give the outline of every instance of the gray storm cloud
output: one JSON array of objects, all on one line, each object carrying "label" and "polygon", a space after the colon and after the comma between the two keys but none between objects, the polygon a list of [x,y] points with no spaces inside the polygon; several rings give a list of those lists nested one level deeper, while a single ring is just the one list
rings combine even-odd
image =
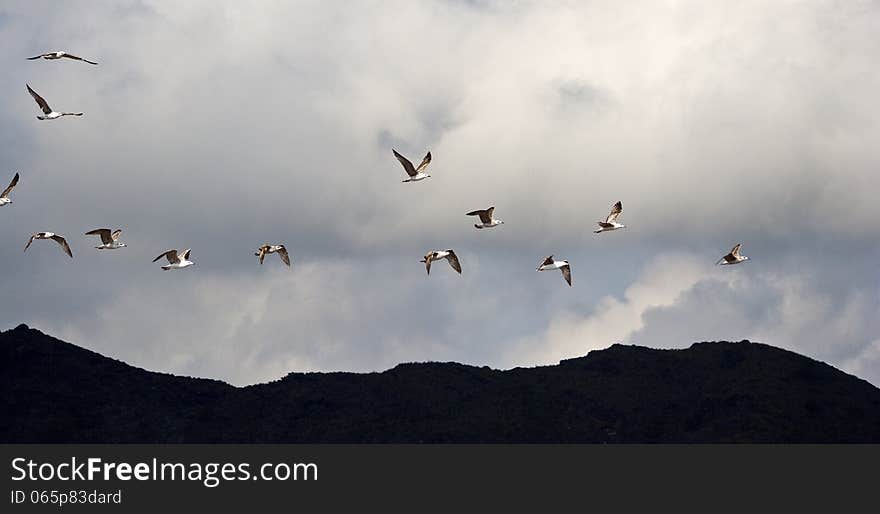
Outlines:
[{"label": "gray storm cloud", "polygon": [[[273,2],[11,2],[1,6],[0,182],[22,171],[14,205],[0,209],[0,257],[7,271],[0,300],[0,324],[28,323],[78,344],[151,369],[219,378],[241,384],[273,379],[291,370],[378,370],[405,360],[451,360],[496,366],[545,364],[619,341],[663,347],[686,345],[695,340],[752,338],[808,354],[880,384],[876,318],[878,307],[878,134],[880,75],[876,70],[880,8],[873,2],[741,2],[734,5],[681,2],[620,5],[616,2]],[[418,260],[430,248],[456,248],[465,271],[460,278],[441,268],[427,278]],[[129,248],[99,255],[82,232],[102,226],[122,227]],[[432,150],[432,179],[406,185],[391,146],[415,160]],[[192,247],[196,268],[171,275],[149,261],[171,247]],[[83,118],[39,123],[25,81],[57,108],[86,111]],[[57,231],[71,239],[75,258],[71,263],[47,244],[20,252],[30,232]],[[295,262],[291,273],[270,260],[260,269],[252,251],[263,242],[286,242]],[[550,252],[571,261],[575,288],[568,289],[558,276],[533,272],[539,260]],[[74,62],[27,61],[23,58],[58,47],[99,61],[97,68]],[[464,212],[494,204],[505,226],[477,232]],[[594,237],[593,224],[622,199],[624,231]],[[710,265],[739,240],[753,261],[724,272]]]}]

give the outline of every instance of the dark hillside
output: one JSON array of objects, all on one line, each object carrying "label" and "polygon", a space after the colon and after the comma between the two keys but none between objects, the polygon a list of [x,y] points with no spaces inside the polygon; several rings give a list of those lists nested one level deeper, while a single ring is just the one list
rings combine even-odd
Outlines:
[{"label": "dark hillside", "polygon": [[403,364],[382,373],[293,373],[275,382],[239,388],[217,381],[180,377],[141,370],[21,326],[0,334],[0,442],[624,442],[880,442],[880,389],[823,363],[781,349],[757,343],[698,343],[685,350],[662,350],[618,345],[552,366],[501,371],[452,363]]}]

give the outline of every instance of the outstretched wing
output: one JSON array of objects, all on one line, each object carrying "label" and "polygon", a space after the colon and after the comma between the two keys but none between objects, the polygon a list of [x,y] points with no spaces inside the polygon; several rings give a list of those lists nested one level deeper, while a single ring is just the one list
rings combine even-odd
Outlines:
[{"label": "outstretched wing", "polygon": [[113,231],[111,235],[113,241],[118,241],[119,238],[122,232],[122,230],[120,229],[116,229],[118,230]]},{"label": "outstretched wing", "polygon": [[428,253],[424,256],[423,262],[425,263],[426,271],[429,276],[430,273],[431,263],[433,259],[434,253],[433,251]]},{"label": "outstretched wing", "polygon": [[256,254],[258,256],[260,264],[262,265],[264,261],[264,258],[268,249],[268,245],[262,245],[258,250]]},{"label": "outstretched wing", "polygon": [[191,249],[187,248],[182,254],[184,259],[189,260],[191,252]]},{"label": "outstretched wing", "polygon": [[716,262],[716,265],[724,261],[728,263],[733,263],[737,261],[740,255],[741,243],[734,246],[730,253],[727,254],[721,258]]},{"label": "outstretched wing", "polygon": [[167,259],[170,264],[174,264],[180,261],[178,255],[176,248],[171,250],[164,252],[155,258],[152,262],[155,262],[159,260],[164,257]]},{"label": "outstretched wing", "polygon": [[24,249],[25,253],[31,244],[35,239],[36,238],[35,235],[32,235],[29,240]]},{"label": "outstretched wing", "polygon": [[570,287],[572,284],[570,265],[565,265],[565,266],[561,268],[562,274],[565,280],[568,284]]},{"label": "outstretched wing", "polygon": [[95,229],[85,233],[85,235],[99,235],[101,239],[104,244],[108,244],[112,243],[115,239],[112,235],[110,229],[103,228],[101,229]]},{"label": "outstretched wing", "polygon": [[27,58],[27,60],[34,60],[42,58],[48,54],[41,54],[36,56]]},{"label": "outstretched wing", "polygon": [[9,185],[0,195],[0,198],[6,198],[17,184],[19,180],[19,173],[16,173]]},{"label": "outstretched wing", "polygon": [[46,101],[39,95],[27,84],[26,85],[27,89],[30,94],[34,99],[44,114],[51,114],[52,110]]},{"label": "outstretched wing", "polygon": [[405,157],[399,153],[394,149],[392,149],[394,154],[397,159],[403,166],[407,174],[411,177],[416,176],[417,172],[413,165],[411,161],[410,161]]},{"label": "outstretched wing", "polygon": [[552,265],[554,261],[553,257],[555,256],[551,255],[550,255],[546,257],[545,258],[539,267],[541,266]]},{"label": "outstretched wing", "polygon": [[73,257],[72,252],[65,238],[59,235],[54,235],[50,237],[55,241],[55,242],[59,244],[67,255],[72,258]]},{"label": "outstretched wing", "polygon": [[83,61],[93,65],[97,65],[98,63],[80,57],[75,55],[71,54],[65,52],[62,56],[62,57],[69,58],[74,60]]},{"label": "outstretched wing", "polygon": [[466,215],[471,216],[479,216],[480,220],[485,224],[491,223],[491,214],[495,207],[490,207],[489,209],[483,210],[477,210],[466,213]]},{"label": "outstretched wing", "polygon": [[288,252],[285,246],[280,244],[280,248],[277,252],[284,263],[285,264],[289,267],[291,263]]},{"label": "outstretched wing", "polygon": [[618,217],[622,211],[622,203],[619,201],[613,205],[611,210],[609,214],[606,218],[605,223],[609,224],[614,222]]},{"label": "outstretched wing", "polygon": [[428,166],[432,159],[431,153],[429,150],[419,165],[416,169],[417,173],[422,171]]},{"label": "outstretched wing", "polygon": [[462,273],[460,262],[457,256],[453,250],[447,250],[449,253],[447,259],[451,267],[460,274]]}]

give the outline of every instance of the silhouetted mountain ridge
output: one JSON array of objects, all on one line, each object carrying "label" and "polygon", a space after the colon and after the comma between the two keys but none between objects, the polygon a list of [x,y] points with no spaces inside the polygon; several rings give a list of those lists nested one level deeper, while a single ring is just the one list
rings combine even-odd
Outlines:
[{"label": "silhouetted mountain ridge", "polygon": [[0,334],[0,380],[3,396],[0,412],[0,442],[385,442],[880,442],[880,389],[828,365],[779,348],[748,341],[697,343],[684,350],[660,350],[619,344],[550,366],[501,370],[450,363],[405,363],[380,373],[291,373],[276,381],[239,388],[220,381],[176,376],[144,370],[55,339],[23,325]]}]

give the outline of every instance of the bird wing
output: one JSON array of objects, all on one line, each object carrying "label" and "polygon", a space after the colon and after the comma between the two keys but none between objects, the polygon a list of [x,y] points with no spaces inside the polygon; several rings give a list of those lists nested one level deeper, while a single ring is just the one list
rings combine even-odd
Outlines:
[{"label": "bird wing", "polygon": [[448,253],[447,259],[451,267],[460,274],[462,273],[460,262],[457,256],[454,251],[450,249]]},{"label": "bird wing", "polygon": [[31,88],[26,84],[27,89],[30,94],[34,99],[45,115],[51,114],[52,110],[46,101]]},{"label": "bird wing", "polygon": [[264,260],[268,247],[268,245],[264,245],[260,247],[259,247],[256,255],[259,257],[259,261],[261,265],[263,264]]},{"label": "bird wing", "polygon": [[289,267],[291,264],[288,252],[285,246],[284,245],[280,245],[280,247],[277,253],[278,253],[282,261]]},{"label": "bird wing", "polygon": [[0,198],[6,198],[17,184],[19,180],[19,173],[16,173],[9,185],[0,195]]},{"label": "bird wing", "polygon": [[164,252],[155,258],[152,262],[155,262],[159,260],[164,257],[167,259],[170,264],[174,264],[180,261],[179,260],[177,250],[174,249]]},{"label": "bird wing", "polygon": [[122,232],[122,230],[120,229],[116,229],[118,230],[113,231],[111,235],[112,240],[117,242]]},{"label": "bird wing", "polygon": [[393,149],[393,152],[398,161],[402,164],[407,174],[411,177],[416,176],[417,172],[412,163],[405,157]]},{"label": "bird wing", "polygon": [[82,61],[86,62],[90,64],[97,65],[98,63],[80,57],[75,55],[71,54],[65,52],[62,56],[63,57],[69,58],[75,60]]},{"label": "bird wing", "polygon": [[67,255],[72,258],[73,257],[72,252],[65,238],[59,235],[54,235],[50,237],[55,241],[55,242],[59,244]]},{"label": "bird wing", "polygon": [[189,260],[191,252],[191,249],[187,248],[182,254],[184,259]]},{"label": "bird wing", "polygon": [[24,249],[24,251],[26,251],[34,240],[35,240],[36,236],[35,234],[30,237],[30,238]]},{"label": "bird wing", "polygon": [[95,229],[85,233],[85,235],[99,235],[101,239],[104,244],[110,244],[114,239],[112,236],[110,229],[102,228],[100,229]]},{"label": "bird wing", "polygon": [[426,271],[429,276],[430,273],[431,263],[433,259],[434,253],[433,251],[425,255],[423,261],[424,262],[426,267]]},{"label": "bird wing", "polygon": [[611,210],[609,214],[606,218],[605,223],[613,223],[618,217],[622,211],[622,203],[619,201],[613,205]]},{"label": "bird wing", "polygon": [[485,224],[491,223],[491,216],[490,212],[495,208],[493,207],[487,210],[476,210],[466,213],[466,215],[471,216],[479,216],[480,220]]},{"label": "bird wing", "polygon": [[539,267],[541,266],[550,265],[554,263],[553,255],[550,255],[546,257],[545,258]]},{"label": "bird wing", "polygon": [[729,255],[730,255],[737,258],[740,257],[740,252],[742,244],[740,243],[739,243],[734,246]]},{"label": "bird wing", "polygon": [[420,172],[424,170],[432,160],[431,152],[429,150],[419,165],[416,169],[417,172]]},{"label": "bird wing", "polygon": [[34,60],[39,59],[45,56],[47,54],[41,54],[36,56],[27,58],[27,60]]},{"label": "bird wing", "polygon": [[562,274],[565,280],[568,284],[570,286],[572,286],[570,265],[566,265],[561,268]]}]

